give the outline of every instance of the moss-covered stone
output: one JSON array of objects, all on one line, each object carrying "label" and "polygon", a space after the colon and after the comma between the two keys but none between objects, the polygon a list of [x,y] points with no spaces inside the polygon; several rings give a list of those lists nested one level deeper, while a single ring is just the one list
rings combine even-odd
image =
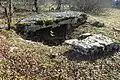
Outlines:
[{"label": "moss-covered stone", "polygon": [[[68,24],[75,25],[73,24],[81,23],[85,22],[87,18],[86,14],[74,11],[67,11],[65,12],[49,12],[35,15],[25,18],[20,21],[16,24],[17,27],[16,28],[22,27],[26,27],[29,28],[30,31],[33,31],[33,28],[36,28],[36,30],[46,28],[54,26],[53,27],[56,25],[56,27],[61,25]],[[22,24],[22,26],[18,26],[21,24]]]}]

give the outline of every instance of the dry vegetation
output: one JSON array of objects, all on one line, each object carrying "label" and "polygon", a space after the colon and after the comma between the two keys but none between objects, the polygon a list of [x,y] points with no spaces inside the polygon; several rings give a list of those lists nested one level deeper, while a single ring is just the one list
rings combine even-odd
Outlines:
[{"label": "dry vegetation", "polygon": [[[70,47],[68,46],[63,45],[55,46],[49,47],[51,46],[44,45],[41,43],[28,41],[24,40],[13,31],[12,30],[10,31],[1,31],[0,34],[0,80],[119,80],[120,78],[120,53],[116,53],[108,55],[98,56],[97,56],[93,59],[91,59],[85,56],[81,56],[80,54],[76,54],[69,51]],[[113,31],[113,27],[120,28],[120,10],[112,9],[106,11],[106,13],[102,13],[102,14],[98,16],[94,15],[89,15],[89,20],[87,21],[94,20],[100,21],[105,23],[106,27],[100,28],[93,27],[86,24],[77,28],[72,36],[75,36],[72,38],[78,37],[78,35],[84,32],[99,33],[103,34],[110,37],[119,43],[120,39],[120,33],[118,32]]]}]

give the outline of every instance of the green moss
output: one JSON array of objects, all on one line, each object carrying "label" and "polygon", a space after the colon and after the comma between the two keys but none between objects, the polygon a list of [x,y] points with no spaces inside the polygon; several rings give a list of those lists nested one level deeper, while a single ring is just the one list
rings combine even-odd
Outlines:
[{"label": "green moss", "polygon": [[46,27],[47,26],[53,23],[53,21],[51,20],[46,20],[45,23]]}]

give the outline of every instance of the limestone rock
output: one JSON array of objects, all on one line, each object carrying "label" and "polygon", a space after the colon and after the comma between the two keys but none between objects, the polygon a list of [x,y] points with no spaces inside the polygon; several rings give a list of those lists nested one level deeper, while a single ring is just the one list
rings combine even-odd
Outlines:
[{"label": "limestone rock", "polygon": [[96,21],[95,21],[91,23],[92,26],[99,27],[104,27],[106,25],[104,23]]},{"label": "limestone rock", "polygon": [[80,35],[79,39],[84,39],[92,35],[91,33],[85,33],[81,35]]},{"label": "limestone rock", "polygon": [[71,39],[69,40],[65,40],[65,42],[63,43],[71,45],[73,42],[78,41],[78,39]]},{"label": "limestone rock", "polygon": [[68,25],[66,24],[73,25],[79,25],[85,22],[86,22],[87,18],[87,15],[83,13],[74,11],[66,11],[64,12],[48,12],[35,15],[30,16],[21,20],[17,23],[16,24],[16,30],[21,31],[28,32],[30,31],[35,32],[37,30],[46,28],[55,27],[65,27],[60,25]]},{"label": "limestone rock", "polygon": [[78,53],[80,53],[86,55],[101,54],[107,53],[110,52],[118,51],[120,47],[118,46],[120,45],[114,42],[109,38],[100,34],[94,34],[82,40],[73,40],[75,41],[71,40],[72,41],[69,40],[70,43],[68,44],[72,45],[72,50],[73,50]]}]

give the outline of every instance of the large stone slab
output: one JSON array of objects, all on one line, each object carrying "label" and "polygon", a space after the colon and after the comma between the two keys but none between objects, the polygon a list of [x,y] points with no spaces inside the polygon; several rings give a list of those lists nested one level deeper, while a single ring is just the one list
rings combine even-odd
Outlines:
[{"label": "large stone slab", "polygon": [[104,54],[110,52],[118,51],[120,47],[118,46],[120,45],[112,41],[113,40],[109,38],[100,34],[94,34],[84,39],[80,40],[74,39],[70,40],[66,40],[65,43],[72,45],[72,50],[73,50],[78,53],[80,53],[86,55],[100,54]]},{"label": "large stone slab", "polygon": [[87,18],[87,15],[83,13],[74,11],[66,11],[64,12],[48,12],[35,15],[32,15],[17,22],[19,23],[16,23],[16,30],[25,31],[23,32],[28,32],[30,31],[35,32],[36,30],[45,29],[43,28],[48,28],[53,27],[51,28],[56,27],[66,27],[62,25],[72,25],[72,26],[76,25],[80,25],[82,23],[86,22]]}]

